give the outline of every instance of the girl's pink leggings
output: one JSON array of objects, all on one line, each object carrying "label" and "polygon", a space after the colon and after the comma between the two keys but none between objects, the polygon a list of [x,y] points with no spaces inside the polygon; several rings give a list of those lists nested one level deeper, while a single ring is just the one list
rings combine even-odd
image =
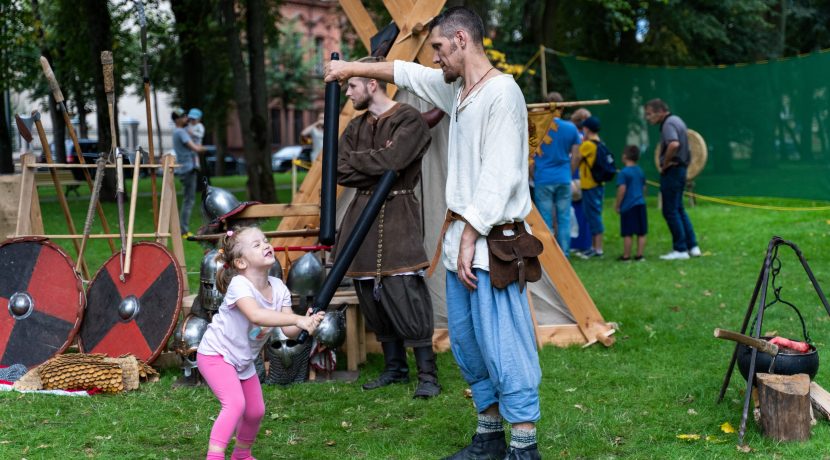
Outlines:
[{"label": "girl's pink leggings", "polygon": [[224,361],[223,357],[219,355],[204,355],[197,352],[197,363],[198,369],[204,379],[221,403],[221,409],[212,428],[210,436],[210,443],[217,446],[227,447],[235,431],[238,443],[252,444],[259,429],[265,410],[261,385],[256,375],[246,380],[240,380],[234,367]]}]

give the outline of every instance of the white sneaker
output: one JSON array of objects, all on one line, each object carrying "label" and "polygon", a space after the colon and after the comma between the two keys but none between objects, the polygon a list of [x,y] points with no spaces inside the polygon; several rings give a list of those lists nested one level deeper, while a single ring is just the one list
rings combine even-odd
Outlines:
[{"label": "white sneaker", "polygon": [[660,259],[665,260],[686,260],[690,258],[689,253],[687,252],[675,251],[660,256]]},{"label": "white sneaker", "polygon": [[702,254],[700,249],[699,246],[696,246],[692,248],[688,252],[691,257],[700,257]]}]

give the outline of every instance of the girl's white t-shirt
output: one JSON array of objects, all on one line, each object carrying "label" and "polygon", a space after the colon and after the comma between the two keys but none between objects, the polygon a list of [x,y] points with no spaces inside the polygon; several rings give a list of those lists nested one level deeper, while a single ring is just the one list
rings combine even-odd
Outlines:
[{"label": "girl's white t-shirt", "polygon": [[200,343],[197,352],[206,355],[221,355],[225,361],[235,368],[241,381],[252,377],[257,373],[253,362],[264,345],[273,328],[259,326],[249,321],[242,311],[235,307],[239,299],[247,297],[253,298],[261,308],[272,310],[280,310],[285,307],[291,308],[291,292],[280,279],[268,276],[268,280],[272,288],[272,299],[266,299],[245,276],[237,275],[231,281],[222,303],[207,329]]}]

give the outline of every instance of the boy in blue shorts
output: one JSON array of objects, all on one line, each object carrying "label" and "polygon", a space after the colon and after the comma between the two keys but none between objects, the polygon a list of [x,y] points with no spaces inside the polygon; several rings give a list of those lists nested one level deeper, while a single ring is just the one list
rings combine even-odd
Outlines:
[{"label": "boy in blue shorts", "polygon": [[625,146],[622,157],[624,167],[617,176],[617,189],[615,209],[620,215],[621,222],[620,226],[624,244],[623,255],[617,259],[621,261],[631,261],[631,255],[633,236],[637,236],[637,244],[635,260],[640,261],[644,260],[643,253],[646,242],[646,236],[648,227],[647,220],[647,215],[644,196],[646,190],[644,173],[637,163],[640,156],[639,148],[633,145]]}]

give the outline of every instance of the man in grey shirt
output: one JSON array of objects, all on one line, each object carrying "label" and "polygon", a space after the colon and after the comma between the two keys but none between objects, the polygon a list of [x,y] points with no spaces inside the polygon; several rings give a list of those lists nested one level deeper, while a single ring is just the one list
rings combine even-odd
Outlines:
[{"label": "man in grey shirt", "polygon": [[687,168],[691,158],[688,140],[687,127],[681,118],[671,113],[667,104],[660,99],[652,99],[645,104],[645,118],[651,125],[659,125],[661,134],[660,155],[659,154],[660,189],[662,200],[662,213],[672,234],[673,250],[659,257],[664,260],[684,260],[701,255],[692,224],[683,206],[683,194],[686,184]]},{"label": "man in grey shirt", "polygon": [[202,153],[206,150],[203,146],[195,144],[185,129],[188,119],[183,109],[175,109],[171,116],[176,126],[173,133],[173,146],[176,156],[176,162],[179,166],[174,173],[179,177],[183,191],[183,199],[180,214],[180,222],[182,236],[190,236],[189,227],[189,222],[195,199],[198,175],[200,165],[198,153]]}]

